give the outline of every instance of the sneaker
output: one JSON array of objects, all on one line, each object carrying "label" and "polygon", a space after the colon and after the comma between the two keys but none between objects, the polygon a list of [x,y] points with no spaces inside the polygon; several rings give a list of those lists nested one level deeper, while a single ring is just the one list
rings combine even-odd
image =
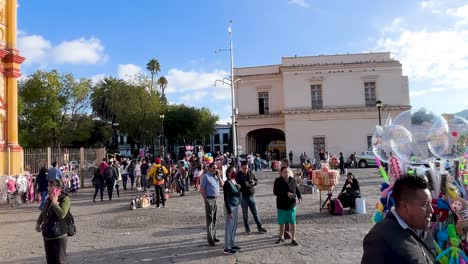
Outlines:
[{"label": "sneaker", "polygon": [[208,243],[210,244],[208,245],[213,247],[217,245],[213,242],[214,243]]},{"label": "sneaker", "polygon": [[241,247],[237,246],[233,246],[231,249],[238,251],[241,250]]},{"label": "sneaker", "polygon": [[251,231],[250,230],[246,230],[245,233],[246,235],[250,235],[251,233]]},{"label": "sneaker", "polygon": [[267,229],[262,226],[262,227],[258,229],[258,232],[263,233],[267,233]]},{"label": "sneaker", "polygon": [[231,250],[224,250],[224,254],[229,255],[233,255],[237,254],[237,251],[233,249],[229,249]]},{"label": "sneaker", "polygon": [[292,240],[291,245],[294,246],[298,246],[299,245],[296,240]]},{"label": "sneaker", "polygon": [[161,206],[157,206],[157,208],[161,208]]},{"label": "sneaker", "polygon": [[284,242],[284,239],[279,238],[275,243],[276,244],[280,244]]},{"label": "sneaker", "polygon": [[214,238],[213,241],[217,243],[218,242],[219,242],[221,241],[217,238]]},{"label": "sneaker", "polygon": [[165,204],[164,206],[163,204],[163,208],[166,208]]}]

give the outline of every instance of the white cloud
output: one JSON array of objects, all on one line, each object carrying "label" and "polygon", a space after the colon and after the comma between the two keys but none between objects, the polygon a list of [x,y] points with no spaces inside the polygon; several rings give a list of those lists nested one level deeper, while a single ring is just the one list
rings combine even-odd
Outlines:
[{"label": "white cloud", "polygon": [[220,118],[217,122],[217,124],[222,124],[226,125],[227,123],[231,124],[232,122],[232,121],[231,117],[223,117],[225,118]]},{"label": "white cloud", "polygon": [[424,9],[433,9],[437,4],[437,2],[433,0],[426,0],[419,2],[420,7]]},{"label": "white cloud", "polygon": [[104,48],[99,39],[95,38],[80,38],[73,40],[61,42],[55,45],[41,35],[29,35],[24,32],[20,31],[18,35],[18,47],[21,53],[26,59],[25,64],[38,64],[42,65],[53,64],[95,64],[107,61],[107,56],[104,51]]},{"label": "white cloud", "polygon": [[173,93],[184,93],[191,92],[199,90],[209,90],[215,92],[220,86],[214,87],[214,82],[218,79],[222,79],[229,74],[223,70],[214,70],[211,72],[189,71],[185,71],[178,69],[173,68],[169,70],[166,76],[168,82],[168,86],[166,91],[168,94]]},{"label": "white cloud", "polygon": [[384,27],[381,32],[382,32],[382,34],[390,33],[394,33],[400,31],[401,29],[401,27],[404,21],[404,18],[402,17],[398,17],[393,19],[391,24],[387,26]]},{"label": "white cloud", "polygon": [[104,74],[100,73],[102,74],[97,74],[91,77],[90,78],[93,84],[96,84],[102,80],[106,77],[106,74]]},{"label": "white cloud", "polygon": [[105,61],[107,59],[107,55],[104,54],[104,48],[102,45],[100,40],[96,38],[92,38],[88,39],[84,38],[80,38],[75,40],[69,41],[64,41],[57,45],[53,50],[52,54],[55,61],[59,64],[94,64]]},{"label": "white cloud", "polygon": [[119,78],[127,81],[131,80],[134,76],[139,74],[143,72],[143,69],[140,67],[136,65],[132,64],[119,64],[118,67],[118,76]]},{"label": "white cloud", "polygon": [[306,8],[310,7],[310,6],[306,0],[288,0],[288,4],[297,5],[301,7]]},{"label": "white cloud", "polygon": [[25,64],[30,64],[37,63],[44,64],[46,59],[46,55],[52,47],[51,42],[39,35],[25,35],[20,32],[18,35],[18,48],[21,52],[22,56],[26,58]]},{"label": "white cloud", "polygon": [[[397,23],[399,30],[391,30],[383,31],[382,35],[378,42],[377,49],[390,51],[402,63],[404,74],[410,76],[411,97],[456,90],[467,89],[468,77],[468,51],[467,47],[468,39],[468,28],[460,27],[460,22],[466,19],[461,15],[468,11],[468,7],[461,7],[452,9],[452,13],[445,12],[437,15],[437,17],[444,16],[445,20],[452,24],[441,29],[435,23],[433,29],[425,25],[418,28],[417,25],[411,24],[403,25],[403,19],[398,23],[394,20],[388,28],[395,28],[391,26]],[[437,3],[433,1],[430,3],[421,4],[421,8],[434,9]],[[416,87],[420,89],[413,89]]]}]

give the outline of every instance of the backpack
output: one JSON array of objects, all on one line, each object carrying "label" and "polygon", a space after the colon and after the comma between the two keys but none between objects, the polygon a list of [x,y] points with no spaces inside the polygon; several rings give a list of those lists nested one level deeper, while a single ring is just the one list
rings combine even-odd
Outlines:
[{"label": "backpack", "polygon": [[113,168],[110,166],[108,167],[104,170],[104,177],[106,181],[112,181],[113,179]]},{"label": "backpack", "polygon": [[164,178],[164,174],[162,168],[163,167],[159,167],[158,169],[157,167],[156,174],[156,180],[158,181],[162,181]]},{"label": "backpack", "polygon": [[342,215],[343,213],[343,207],[340,200],[336,198],[332,200],[330,200],[330,205],[329,210],[330,214],[335,215]]}]

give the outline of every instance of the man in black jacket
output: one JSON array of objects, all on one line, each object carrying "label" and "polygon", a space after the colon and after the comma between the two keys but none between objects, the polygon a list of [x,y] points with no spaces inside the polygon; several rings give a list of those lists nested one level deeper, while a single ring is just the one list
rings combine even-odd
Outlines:
[{"label": "man in black jacket", "polygon": [[366,236],[363,242],[364,252],[361,263],[363,264],[384,263],[398,263],[402,264],[419,263],[437,263],[435,259],[435,248],[430,228],[433,210],[427,181],[423,178],[411,176],[407,176],[396,181],[393,190],[393,196],[396,207],[391,209],[384,220],[376,224]]},{"label": "man in black jacket", "polygon": [[252,214],[257,225],[258,232],[265,233],[268,231],[263,226],[259,218],[258,213],[256,206],[255,195],[255,186],[259,183],[255,176],[250,170],[246,161],[241,162],[241,169],[238,173],[236,179],[237,183],[241,186],[241,193],[242,195],[241,204],[243,216],[243,221],[245,229],[246,234],[251,234],[251,233],[248,221],[248,213],[249,207]]}]

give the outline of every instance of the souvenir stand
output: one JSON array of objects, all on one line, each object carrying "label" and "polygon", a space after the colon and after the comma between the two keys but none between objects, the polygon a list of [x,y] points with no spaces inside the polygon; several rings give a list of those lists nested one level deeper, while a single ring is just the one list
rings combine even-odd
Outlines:
[{"label": "souvenir stand", "polygon": [[[318,170],[313,170],[312,175],[312,179],[313,183],[319,191],[320,207],[319,211],[320,213],[327,203],[331,198],[335,186],[338,182],[340,176],[339,171],[335,170],[328,170],[328,164],[323,164],[322,169]],[[327,191],[327,196],[326,200],[322,203],[322,191]]]}]

